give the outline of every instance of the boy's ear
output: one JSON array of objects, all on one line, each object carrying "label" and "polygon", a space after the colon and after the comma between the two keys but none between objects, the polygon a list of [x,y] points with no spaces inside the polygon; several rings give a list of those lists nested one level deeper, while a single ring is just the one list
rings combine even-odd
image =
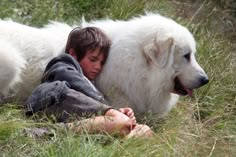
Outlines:
[{"label": "boy's ear", "polygon": [[77,60],[77,56],[73,48],[69,49],[69,54]]}]

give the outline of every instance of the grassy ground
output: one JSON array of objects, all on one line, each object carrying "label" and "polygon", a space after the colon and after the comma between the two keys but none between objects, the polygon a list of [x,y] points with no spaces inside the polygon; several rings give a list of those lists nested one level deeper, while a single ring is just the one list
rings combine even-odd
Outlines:
[{"label": "grassy ground", "polygon": [[[92,0],[88,1],[80,0],[46,0],[42,1],[38,0],[1,0],[0,5],[0,18],[11,18],[19,22],[39,27],[45,24],[50,20],[54,20],[66,22],[70,24],[80,21],[82,14],[88,20],[109,17],[115,19],[126,19],[139,14],[143,14],[145,10],[157,12],[170,17],[189,28],[196,38],[198,51],[197,58],[200,63],[207,73],[210,79],[210,83],[197,91],[194,99],[188,98],[182,98],[176,107],[171,111],[167,117],[160,119],[150,114],[139,120],[150,125],[154,129],[157,134],[154,138],[147,140],[138,139],[126,140],[118,138],[114,138],[108,135],[76,135],[50,123],[45,121],[39,122],[24,117],[24,110],[13,103],[9,104],[0,105],[0,148],[1,156],[60,156],[64,157],[83,156],[161,156],[204,156],[233,157],[236,153],[236,54],[236,30],[234,27],[236,23],[236,4],[233,0],[199,1],[179,0],[171,1],[161,0],[157,1],[153,0]],[[34,127],[36,126],[45,127],[50,129],[51,134],[42,138],[32,138],[25,135],[24,128]]]}]

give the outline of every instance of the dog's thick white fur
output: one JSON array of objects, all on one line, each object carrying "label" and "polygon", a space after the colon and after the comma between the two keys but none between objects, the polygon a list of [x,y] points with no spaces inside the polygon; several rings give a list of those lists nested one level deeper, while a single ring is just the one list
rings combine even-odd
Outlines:
[{"label": "dog's thick white fur", "polygon": [[[192,94],[192,90],[199,87],[208,82],[208,78],[203,70],[198,64],[195,59],[195,51],[196,53],[195,41],[191,33],[185,28],[172,20],[157,14],[149,14],[126,21],[103,20],[90,22],[82,22],[82,27],[91,26],[95,26],[100,28],[110,37],[112,44],[108,59],[100,76],[97,80],[97,87],[112,100],[111,104],[115,107],[128,106],[132,107],[137,112],[142,113],[150,110],[154,113],[163,114],[167,113],[176,103],[178,99],[178,95]],[[63,52],[67,37],[72,28],[66,24],[54,22],[42,28],[35,28],[23,25],[10,21],[0,21],[0,91],[6,95],[10,89],[13,89],[18,97],[22,99],[27,96],[38,83],[45,67],[49,60]]]}]

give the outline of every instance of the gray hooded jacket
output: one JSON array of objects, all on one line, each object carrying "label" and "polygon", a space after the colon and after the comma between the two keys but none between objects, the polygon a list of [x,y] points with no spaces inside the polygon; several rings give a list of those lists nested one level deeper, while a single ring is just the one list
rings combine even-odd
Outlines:
[{"label": "gray hooded jacket", "polygon": [[60,121],[64,121],[69,115],[84,116],[88,117],[89,116],[100,113],[102,114],[106,111],[111,108],[107,103],[102,93],[98,91],[94,85],[85,77],[79,64],[73,57],[67,54],[63,54],[51,60],[46,67],[40,85],[33,90],[31,95],[28,98],[26,104],[27,109],[26,111],[26,115],[31,115],[39,111],[43,111],[47,109],[51,113],[56,113],[62,115],[66,114],[66,118],[63,116]]}]

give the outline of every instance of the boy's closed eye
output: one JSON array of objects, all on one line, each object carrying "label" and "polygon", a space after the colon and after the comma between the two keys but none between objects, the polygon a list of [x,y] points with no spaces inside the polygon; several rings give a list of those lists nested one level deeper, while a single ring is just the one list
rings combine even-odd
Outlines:
[{"label": "boy's closed eye", "polygon": [[96,62],[98,59],[96,57],[92,57],[88,59],[92,62]]}]

